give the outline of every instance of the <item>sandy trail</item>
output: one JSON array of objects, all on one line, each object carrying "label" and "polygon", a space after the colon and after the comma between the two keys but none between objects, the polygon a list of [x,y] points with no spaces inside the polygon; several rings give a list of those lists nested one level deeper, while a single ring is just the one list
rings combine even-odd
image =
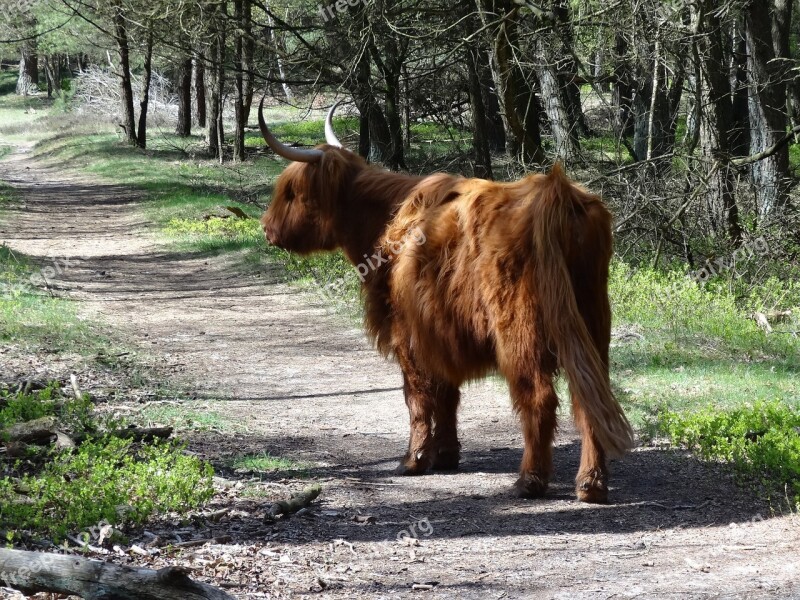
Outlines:
[{"label": "sandy trail", "polygon": [[[160,243],[141,214],[141,195],[124,187],[101,183],[34,160],[24,147],[0,164],[0,178],[17,187],[24,201],[6,214],[0,227],[0,241],[47,264],[54,256],[63,267],[52,283],[61,293],[80,301],[83,313],[101,318],[135,346],[146,350],[170,376],[235,426],[235,434],[196,434],[193,445],[212,458],[264,451],[309,463],[308,476],[323,482],[322,504],[308,516],[266,526],[260,520],[268,500],[245,501],[240,515],[227,524],[232,543],[208,550],[229,557],[233,566],[220,576],[240,598],[288,597],[375,598],[424,595],[435,598],[800,598],[800,524],[794,516],[770,518],[770,508],[736,484],[726,469],[704,466],[682,453],[642,447],[612,465],[611,505],[587,506],[573,500],[573,480],[580,452],[572,425],[565,419],[556,447],[554,480],[546,500],[516,500],[510,491],[521,454],[521,436],[504,386],[490,380],[465,390],[459,423],[464,455],[461,472],[400,479],[391,473],[406,444],[407,420],[397,367],[381,359],[356,328],[327,312],[319,299],[282,282],[278,266],[248,273],[234,267],[230,258],[177,253]],[[400,544],[395,537],[416,522],[419,545]],[[376,523],[360,524],[352,519],[357,513],[374,516]],[[276,480],[278,490],[304,484]]]}]

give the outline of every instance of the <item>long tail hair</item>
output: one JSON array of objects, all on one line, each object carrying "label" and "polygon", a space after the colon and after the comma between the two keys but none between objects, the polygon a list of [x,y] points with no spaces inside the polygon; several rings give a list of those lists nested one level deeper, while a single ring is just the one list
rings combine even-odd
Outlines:
[{"label": "long tail hair", "polygon": [[[566,375],[573,400],[582,410],[595,438],[606,453],[618,457],[633,445],[633,431],[611,389],[607,362],[602,356],[607,354],[592,336],[578,305],[570,268],[570,259],[583,261],[581,272],[607,273],[611,250],[610,225],[607,218],[599,222],[587,219],[586,201],[565,176],[561,167],[557,163],[539,190],[539,197],[532,203],[533,233],[537,286],[543,324],[549,343],[554,348],[560,368]],[[580,252],[570,251],[581,228],[595,223],[607,230],[586,236],[594,247],[580,248]],[[604,285],[597,293],[608,293]],[[604,320],[610,325],[610,313]]]}]

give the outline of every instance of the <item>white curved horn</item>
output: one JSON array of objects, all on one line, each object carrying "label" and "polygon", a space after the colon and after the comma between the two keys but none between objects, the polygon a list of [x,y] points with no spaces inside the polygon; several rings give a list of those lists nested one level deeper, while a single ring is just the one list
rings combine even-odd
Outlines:
[{"label": "white curved horn", "polygon": [[335,111],[342,101],[343,100],[338,100],[330,109],[327,114],[325,124],[325,133],[326,141],[329,145],[341,148],[345,148],[336,135],[334,130],[332,121]]},{"label": "white curved horn", "polygon": [[263,114],[263,106],[265,97],[262,97],[259,109],[259,124],[263,138],[270,148],[277,154],[289,160],[300,162],[311,163],[321,160],[324,154],[323,150],[315,149],[303,149],[290,147],[280,142],[272,133],[269,129],[265,121]]}]

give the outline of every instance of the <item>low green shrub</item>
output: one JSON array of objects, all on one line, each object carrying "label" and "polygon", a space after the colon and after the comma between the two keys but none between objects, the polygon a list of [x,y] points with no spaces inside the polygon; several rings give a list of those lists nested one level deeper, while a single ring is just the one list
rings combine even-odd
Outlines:
[{"label": "low green shrub", "polygon": [[660,428],[675,443],[683,444],[707,460],[722,460],[733,464],[737,471],[766,484],[779,484],[790,489],[796,507],[800,510],[800,412],[778,401],[756,402],[751,406],[722,411],[712,408],[685,414],[664,410],[660,415]]}]

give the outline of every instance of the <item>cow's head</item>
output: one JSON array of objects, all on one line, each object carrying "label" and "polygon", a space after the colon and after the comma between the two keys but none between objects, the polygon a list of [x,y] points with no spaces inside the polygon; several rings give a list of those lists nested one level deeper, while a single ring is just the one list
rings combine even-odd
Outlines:
[{"label": "cow's head", "polygon": [[[318,251],[335,249],[342,243],[337,238],[337,225],[343,217],[348,190],[357,173],[367,165],[359,156],[344,148],[333,132],[332,117],[338,103],[332,107],[328,114],[325,127],[327,143],[312,149],[304,149],[287,146],[279,141],[270,131],[263,116],[263,98],[259,110],[259,123],[264,140],[276,154],[293,161],[278,178],[270,205],[261,219],[262,228],[269,242],[279,247],[303,254]],[[350,219],[358,217],[349,214]]]}]

